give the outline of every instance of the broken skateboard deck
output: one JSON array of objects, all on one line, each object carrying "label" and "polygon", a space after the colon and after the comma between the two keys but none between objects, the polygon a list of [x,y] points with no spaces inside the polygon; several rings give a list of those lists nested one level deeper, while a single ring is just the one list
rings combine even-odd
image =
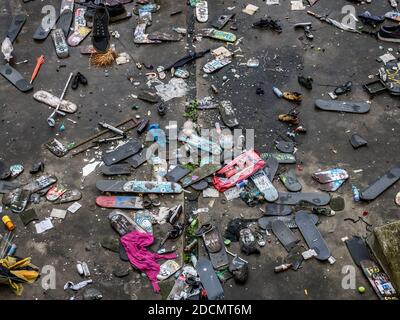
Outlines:
[{"label": "broken skateboard deck", "polygon": [[302,189],[302,185],[300,183],[297,178],[294,170],[291,170],[279,175],[280,180],[281,180],[287,190],[291,192],[298,192]]},{"label": "broken skateboard deck", "polygon": [[131,193],[181,193],[183,190],[181,186],[178,183],[170,182],[144,181],[130,181],[125,183],[123,187],[123,191]]},{"label": "broken skateboard deck", "polygon": [[259,170],[259,171],[252,175],[251,178],[255,185],[260,191],[263,195],[266,201],[271,202],[276,201],[278,198],[278,193],[276,189],[268,178],[266,174],[263,170]]},{"label": "broken skateboard deck", "polygon": [[209,13],[208,12],[208,5],[207,1],[199,1],[201,2],[197,2],[195,8],[196,18],[198,22],[203,23],[207,22],[208,20]]},{"label": "broken skateboard deck", "polygon": [[201,34],[204,36],[219,40],[229,42],[235,42],[236,40],[236,35],[232,33],[219,30],[211,28],[201,29]]},{"label": "broken skateboard deck", "polygon": [[132,167],[136,169],[137,168],[141,165],[147,161],[147,149],[142,149],[141,151],[130,157],[129,157],[123,161],[125,162],[132,166]]},{"label": "broken skateboard deck", "polygon": [[198,136],[198,135],[193,134],[188,137],[184,136],[180,136],[178,137],[179,141],[185,142],[189,144],[191,146],[206,152],[211,153],[214,155],[218,155],[222,153],[222,149],[219,144],[213,142],[203,137]]},{"label": "broken skateboard deck", "polygon": [[278,141],[277,143],[276,141],[276,146],[275,146],[278,151],[285,153],[292,153],[294,152],[294,148],[295,146],[294,142],[282,141]]},{"label": "broken skateboard deck", "polygon": [[9,203],[11,211],[15,213],[19,213],[25,210],[26,207],[29,201],[31,193],[29,190],[21,189],[23,188],[19,188],[14,190],[9,194]]},{"label": "broken skateboard deck", "polygon": [[147,35],[147,37],[148,39],[154,41],[170,41],[172,42],[177,41],[181,41],[183,36],[177,33],[172,33],[174,34],[163,32],[152,32]]},{"label": "broken skateboard deck", "polygon": [[323,184],[339,180],[344,180],[348,178],[349,176],[346,170],[338,168],[334,168],[328,170],[314,173],[312,176],[316,181],[322,184]]},{"label": "broken skateboard deck", "polygon": [[102,192],[122,193],[124,193],[125,192],[123,188],[123,187],[127,182],[128,181],[110,180],[100,180],[96,181],[96,188]]},{"label": "broken skateboard deck", "polygon": [[200,278],[202,284],[207,293],[208,300],[224,300],[224,292],[221,284],[218,277],[215,272],[211,263],[209,259],[201,258],[197,261],[196,268],[197,272]]},{"label": "broken skateboard deck", "polygon": [[317,254],[316,259],[323,261],[328,259],[331,255],[330,251],[324,239],[310,216],[310,214],[305,211],[300,211],[295,214],[295,220],[298,227],[309,248],[314,250]]},{"label": "broken skateboard deck", "polygon": [[220,30],[233,18],[234,14],[229,14],[227,15],[223,14],[225,15],[220,15],[216,20],[212,22],[212,26],[217,29]]},{"label": "broken skateboard deck", "polygon": [[4,181],[0,180],[0,193],[3,194],[7,193],[19,187],[19,184],[17,183],[6,181]]},{"label": "broken skateboard deck", "polygon": [[57,185],[50,188],[46,195],[46,199],[51,202],[53,202],[60,198],[67,190],[67,189],[60,185]]},{"label": "broken skateboard deck", "polygon": [[370,106],[368,103],[364,102],[342,101],[328,100],[323,100],[319,99],[315,101],[315,105],[318,109],[326,111],[331,111],[351,113],[366,113],[370,110]]},{"label": "broken skateboard deck", "polygon": [[225,125],[230,128],[233,128],[239,125],[239,123],[235,115],[235,114],[232,103],[230,101],[226,100],[225,101],[221,101],[219,105],[219,111],[222,119]]},{"label": "broken skateboard deck", "polygon": [[345,241],[345,243],[354,261],[357,266],[361,267],[361,261],[366,260],[370,260],[371,256],[369,252],[365,242],[362,238],[357,236],[353,236],[352,239],[349,239]]},{"label": "broken skateboard deck", "polygon": [[19,14],[15,16],[12,21],[7,32],[7,36],[10,40],[13,44],[17,37],[26,21],[27,17],[25,14]]},{"label": "broken skateboard deck", "polygon": [[0,65],[0,74],[11,83],[19,90],[22,92],[26,92],[32,90],[33,86],[30,84],[28,82],[19,72],[8,64],[4,65]]},{"label": "broken skateboard deck", "polygon": [[185,188],[211,175],[220,169],[221,169],[221,165],[219,164],[215,164],[209,163],[207,164],[202,166],[198,168],[197,168],[183,178],[182,177],[181,181],[183,188]]},{"label": "broken skateboard deck", "polygon": [[298,204],[301,202],[306,202],[316,206],[320,206],[327,205],[330,201],[330,196],[328,193],[314,192],[309,193],[301,192],[292,193],[290,192],[287,193],[281,192],[277,201],[276,202],[277,204],[294,205]]},{"label": "broken skateboard deck", "polygon": [[396,291],[389,278],[381,269],[376,263],[371,260],[361,260],[360,265],[364,274],[367,278],[373,288],[375,292],[381,300],[389,300],[393,299],[397,300],[398,299]]},{"label": "broken skateboard deck", "polygon": [[207,181],[203,179],[204,180],[201,180],[193,184],[191,184],[191,188],[192,188],[197,191],[202,191],[206,189],[209,185]]},{"label": "broken skateboard deck", "polygon": [[108,166],[110,166],[123,160],[137,153],[142,149],[142,145],[136,140],[132,140],[112,151],[107,153],[102,154],[102,159],[104,163]]},{"label": "broken skateboard deck", "polygon": [[[258,224],[261,228],[265,230],[266,229],[271,230],[272,226],[271,223],[276,220],[278,220],[283,221],[288,228],[293,229],[298,228],[298,227],[295,220],[295,216],[296,215],[292,214],[291,215],[283,216],[265,216],[259,219],[258,220]],[[310,214],[312,220],[316,225],[318,222],[318,216],[314,214]]]},{"label": "broken skateboard deck", "polygon": [[277,219],[272,222],[271,223],[271,227],[273,232],[287,251],[289,252],[300,240],[290,229],[283,221]]},{"label": "broken skateboard deck", "polygon": [[56,203],[62,204],[60,203],[66,203],[80,200],[82,197],[82,193],[77,189],[70,189],[72,190],[67,190],[66,192],[62,194],[60,198],[57,199]]},{"label": "broken skateboard deck", "polygon": [[129,175],[130,173],[130,165],[128,164],[116,164],[109,166],[105,165],[101,166],[100,169],[103,175],[109,176],[116,175]]},{"label": "broken skateboard deck", "polygon": [[294,164],[296,163],[296,159],[294,155],[293,154],[283,153],[261,153],[260,156],[263,160],[267,160],[272,157],[276,159],[277,160],[279,164]]},{"label": "broken skateboard deck", "polygon": [[212,60],[208,62],[203,66],[203,70],[205,73],[210,74],[228,65],[233,61],[229,58],[221,57],[223,58],[217,58]]},{"label": "broken skateboard deck", "polygon": [[394,167],[384,175],[376,180],[366,189],[360,194],[361,199],[364,200],[368,201],[373,200],[376,198],[386,190],[400,179],[400,167]]},{"label": "broken skateboard deck", "polygon": [[[54,95],[48,92],[41,90],[36,92],[33,95],[34,99],[40,102],[44,103],[53,108],[57,108],[60,102],[60,99]],[[59,105],[59,110],[67,113],[75,113],[77,110],[77,105],[67,100],[62,100],[60,106]]]},{"label": "broken skateboard deck", "polygon": [[165,176],[166,179],[171,182],[177,182],[191,172],[190,170],[180,165],[177,165],[174,169],[170,170]]},{"label": "broken skateboard deck", "polygon": [[268,178],[271,182],[273,181],[277,171],[279,167],[279,163],[277,159],[273,157],[269,157],[271,158],[266,159],[266,167],[264,168],[264,172],[266,173]]},{"label": "broken skateboard deck", "polygon": [[57,22],[57,28],[61,28],[63,32],[66,39],[67,37],[73,20],[74,14],[73,15],[74,9],[74,0],[62,0],[61,4],[60,15],[60,16]]},{"label": "broken skateboard deck", "polygon": [[27,190],[31,191],[31,193],[35,193],[47,187],[48,187],[57,182],[57,178],[54,176],[46,175],[44,175],[40,177],[24,186],[23,188]]},{"label": "broken skateboard deck", "polygon": [[267,203],[265,209],[264,216],[284,216],[288,215],[292,213],[292,208],[289,206],[285,205],[281,205],[274,203]]},{"label": "broken skateboard deck", "polygon": [[41,22],[35,31],[33,37],[34,40],[46,40],[51,31],[54,27],[58,20],[59,16],[60,15],[56,15],[54,18],[50,15],[44,17],[41,21]]},{"label": "broken skateboard deck", "polygon": [[101,207],[107,208],[124,209],[144,209],[143,199],[142,197],[132,196],[100,196],[96,198],[96,204]]}]

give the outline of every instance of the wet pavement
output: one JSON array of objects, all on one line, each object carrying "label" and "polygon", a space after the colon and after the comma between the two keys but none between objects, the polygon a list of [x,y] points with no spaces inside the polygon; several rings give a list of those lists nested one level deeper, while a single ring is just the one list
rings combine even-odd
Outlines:
[{"label": "wet pavement", "polygon": [[[209,1],[210,21],[235,6],[237,31],[233,31],[241,41],[232,50],[240,48],[242,57],[235,57],[231,65],[205,78],[201,67],[211,58],[208,54],[187,68],[191,75],[187,82],[190,88],[187,96],[169,101],[167,116],[159,117],[154,106],[131,97],[146,84],[145,70],[138,70],[133,62],[141,62],[155,67],[172,63],[186,54],[187,49],[193,47],[198,51],[220,47],[224,42],[203,38],[192,43],[192,38],[170,43],[139,45],[133,44],[133,32],[137,17],[110,26],[110,30],[117,30],[122,37],[112,40],[118,52],[129,52],[133,61],[127,64],[102,69],[89,66],[88,57],[79,54],[79,47],[71,49],[69,58],[60,61],[56,56],[50,37],[42,43],[33,42],[32,35],[41,18],[40,13],[43,2],[36,1],[25,4],[15,0],[0,0],[0,30],[6,30],[13,15],[21,11],[28,13],[28,19],[14,46],[14,61],[30,60],[16,67],[28,79],[39,55],[44,54],[46,60],[35,82],[35,91],[42,89],[59,95],[70,72],[82,72],[88,79],[88,86],[68,91],[66,98],[78,104],[79,111],[69,117],[78,123],[60,119],[67,129],[60,134],[45,123],[51,108],[32,99],[32,93],[21,93],[4,79],[0,78],[0,159],[10,164],[22,163],[27,170],[17,179],[22,182],[31,180],[28,168],[38,160],[44,160],[47,172],[54,174],[63,184],[80,188],[83,194],[80,211],[55,224],[55,228],[37,236],[33,224],[25,228],[15,213],[17,254],[22,257],[30,256],[36,266],[53,265],[56,271],[56,289],[44,291],[40,280],[31,285],[25,285],[22,297],[17,297],[5,286],[0,286],[0,299],[67,299],[70,295],[62,289],[67,281],[80,282],[75,265],[77,261],[87,261],[92,274],[93,286],[101,291],[104,299],[159,299],[160,295],[154,293],[147,278],[132,270],[126,278],[117,278],[111,274],[116,266],[130,266],[119,259],[118,254],[105,250],[99,243],[104,236],[115,235],[107,218],[109,210],[101,209],[95,205],[96,190],[95,183],[102,175],[97,172],[82,180],[81,168],[96,155],[93,150],[75,157],[57,158],[42,146],[55,136],[65,143],[77,142],[97,132],[98,120],[114,124],[130,117],[150,115],[151,121],[164,127],[173,119],[181,127],[184,122],[185,102],[211,95],[210,87],[213,83],[218,89],[217,101],[230,100],[234,105],[240,129],[255,129],[255,149],[260,152],[274,151],[275,140],[287,135],[288,125],[278,121],[278,115],[290,111],[292,103],[276,97],[272,91],[273,86],[285,90],[302,92],[303,100],[299,108],[301,123],[308,133],[296,135],[297,174],[304,191],[317,191],[317,186],[310,175],[320,169],[339,167],[349,171],[350,179],[333,195],[345,198],[346,208],[332,217],[321,217],[319,228],[336,260],[334,265],[314,259],[304,262],[300,270],[274,274],[274,267],[282,263],[286,253],[273,234],[267,237],[267,243],[259,255],[244,257],[250,264],[250,277],[245,285],[238,286],[231,280],[224,285],[226,299],[377,299],[360,269],[356,269],[356,284],[368,288],[364,295],[342,288],[343,266],[355,264],[341,238],[367,235],[365,224],[343,221],[346,217],[356,219],[367,210],[366,220],[375,227],[400,219],[400,212],[393,200],[400,185],[391,188],[372,203],[353,202],[352,183],[363,190],[369,183],[398,163],[399,118],[400,108],[397,98],[384,94],[371,98],[361,86],[371,80],[367,76],[376,74],[381,65],[375,59],[392,48],[397,58],[397,45],[379,41],[368,35],[345,32],[320,22],[303,11],[289,11],[289,1],[281,1],[281,6],[267,6],[264,1],[253,0],[249,2],[260,7],[254,16],[241,13],[243,5],[240,1]],[[330,99],[327,93],[350,79],[353,83],[353,90],[341,100],[371,101],[371,111],[366,114],[347,114],[319,111],[314,108],[315,99]],[[175,4],[170,1],[161,1],[161,10],[154,14],[151,30],[169,30],[174,27],[201,29],[203,25],[194,22],[191,8],[184,3]],[[224,230],[229,220],[237,217],[256,218],[261,217],[260,205],[250,208],[240,198],[227,203],[221,193],[209,209],[220,230]],[[350,2],[320,0],[311,10],[341,20],[341,8]],[[279,20],[283,30],[280,35],[272,31],[252,29],[251,24],[265,15]],[[198,123],[205,128],[212,128],[216,121],[221,121],[217,110],[200,111]],[[383,14],[391,9],[386,1],[376,1],[356,7],[358,13],[366,9],[377,14]],[[315,40],[308,41],[301,30],[294,30],[293,23],[312,21]],[[368,142],[368,146],[354,151],[348,140],[353,133],[361,134]],[[314,86],[310,92],[298,85],[297,77],[300,73],[314,78]],[[54,205],[43,201],[34,207],[40,219],[47,217]],[[196,202],[185,200],[186,210],[208,206],[210,199],[200,198]],[[151,166],[145,165],[133,173],[134,178],[151,177]],[[243,65],[250,58],[259,58],[260,64],[256,69]],[[126,78],[131,75],[141,85],[135,86]],[[233,243],[228,250],[239,253],[239,246]],[[273,183],[281,192],[285,189],[278,180]],[[256,88],[263,88],[265,95],[256,95]],[[45,1],[59,8],[58,1]],[[169,14],[180,9],[184,12],[173,16]],[[292,167],[280,166],[280,172]],[[90,36],[83,43],[90,44]],[[68,208],[69,204],[56,207]]]}]

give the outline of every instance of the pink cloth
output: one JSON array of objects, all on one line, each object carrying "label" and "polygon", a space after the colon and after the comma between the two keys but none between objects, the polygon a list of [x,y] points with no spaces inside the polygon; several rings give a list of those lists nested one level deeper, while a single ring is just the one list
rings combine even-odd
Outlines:
[{"label": "pink cloth", "polygon": [[164,254],[158,254],[149,251],[145,248],[149,246],[153,243],[154,239],[153,235],[149,233],[144,233],[136,231],[133,231],[121,237],[121,242],[124,248],[131,263],[137,268],[146,274],[150,281],[152,285],[155,292],[159,292],[160,288],[157,281],[157,276],[160,270],[160,266],[157,262],[157,260],[162,259],[172,259],[176,258],[176,253]]}]

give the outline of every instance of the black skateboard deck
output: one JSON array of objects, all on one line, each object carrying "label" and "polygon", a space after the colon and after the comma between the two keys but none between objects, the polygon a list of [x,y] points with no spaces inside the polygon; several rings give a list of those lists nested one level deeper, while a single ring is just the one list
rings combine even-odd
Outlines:
[{"label": "black skateboard deck", "polygon": [[368,143],[364,138],[357,134],[353,134],[350,138],[350,142],[353,148],[356,149],[357,149],[363,146],[366,146]]},{"label": "black skateboard deck", "polygon": [[139,152],[142,148],[142,147],[141,143],[135,140],[132,140],[112,151],[107,153],[103,153],[102,158],[103,162],[108,166],[110,166],[123,160]]},{"label": "black skateboard deck", "polygon": [[43,189],[48,187],[57,182],[57,177],[48,175],[44,175],[31,182],[23,187],[25,189],[31,191],[31,193],[35,193]]},{"label": "black skateboard deck", "polygon": [[386,190],[400,179],[400,167],[394,167],[384,175],[376,180],[371,185],[360,194],[361,199],[364,200],[368,201],[373,200],[376,198]]},{"label": "black skateboard deck", "polygon": [[362,238],[357,236],[353,236],[353,238],[345,241],[345,243],[353,259],[357,266],[361,267],[361,261],[364,260],[370,260],[371,256],[369,252],[365,242]]},{"label": "black skateboard deck", "polygon": [[275,202],[278,204],[292,205],[296,205],[300,203],[301,202],[306,202],[316,206],[323,206],[329,204],[330,200],[330,195],[327,193],[316,192],[308,193],[300,192],[294,193],[290,192],[286,193],[281,192],[277,201]]},{"label": "black skateboard deck", "polygon": [[27,82],[27,80],[15,69],[8,64],[0,66],[0,74],[22,92],[27,92],[33,89],[33,86]]},{"label": "black skateboard deck", "polygon": [[165,177],[167,180],[168,181],[173,182],[177,182],[184,177],[189,173],[190,173],[190,170],[180,165],[177,165],[177,166],[166,174]]},{"label": "black skateboard deck", "polygon": [[147,149],[143,149],[143,150],[130,157],[129,157],[123,161],[125,162],[132,166],[132,167],[136,169],[137,168],[141,165],[147,161],[146,152],[147,154]]},{"label": "black skateboard deck", "polygon": [[272,222],[271,223],[271,227],[273,232],[287,251],[289,252],[300,240],[296,236],[284,222],[276,219]]},{"label": "black skateboard deck", "polygon": [[296,174],[294,170],[290,170],[278,176],[288,191],[293,192],[299,192],[302,188],[302,186],[298,180],[296,176]]},{"label": "black skateboard deck", "polygon": [[125,181],[105,180],[100,180],[96,181],[96,188],[102,192],[122,193],[124,193],[125,192],[123,188],[123,186],[128,182],[126,181]]},{"label": "black skateboard deck", "polygon": [[279,163],[277,159],[273,157],[269,157],[271,158],[266,159],[266,166],[264,169],[264,170],[267,175],[268,179],[272,182],[273,182],[273,180],[279,167]]},{"label": "black skateboard deck", "polygon": [[100,169],[103,175],[109,176],[116,175],[129,175],[130,173],[130,165],[128,164],[117,164],[109,166],[103,165]]},{"label": "black skateboard deck", "polygon": [[10,177],[11,176],[11,172],[10,167],[5,164],[4,162],[0,161],[0,179],[6,179]]},{"label": "black skateboard deck", "polygon": [[220,169],[221,169],[221,165],[219,164],[217,164],[209,163],[205,165],[198,168],[194,170],[182,179],[181,180],[182,186],[185,188],[207,177],[211,175]]},{"label": "black skateboard deck", "polygon": [[282,141],[278,141],[275,146],[278,151],[285,153],[293,153],[294,151],[295,144],[292,142]]},{"label": "black skateboard deck", "polygon": [[0,193],[4,194],[9,192],[19,187],[19,184],[17,183],[5,181],[0,181]]},{"label": "black skateboard deck", "polygon": [[[52,23],[52,17],[47,17],[47,21],[42,20],[39,25],[35,31],[33,35],[33,39],[36,40],[40,41],[41,40],[45,40],[49,35],[51,31],[57,22],[59,17],[59,15],[57,15],[55,20]],[[45,29],[43,27],[43,25],[49,26]],[[42,19],[45,19],[46,17],[45,18]]]},{"label": "black skateboard deck", "polygon": [[12,192],[13,196],[11,200],[11,204],[10,207],[11,211],[16,212],[14,213],[19,213],[24,211],[29,201],[31,193],[29,190],[25,190],[19,188],[13,191]]},{"label": "black skateboard deck", "polygon": [[204,258],[200,258],[197,262],[196,267],[197,272],[200,278],[202,284],[207,293],[208,300],[224,300],[224,292],[221,284],[214,270],[210,260]]},{"label": "black skateboard deck", "polygon": [[19,14],[14,17],[10,26],[7,32],[7,36],[10,40],[13,43],[16,39],[18,35],[26,21],[27,17],[25,14]]},{"label": "black skateboard deck", "polygon": [[[293,213],[292,215],[282,216],[265,216],[259,219],[258,220],[258,224],[262,229],[266,229],[271,230],[272,226],[271,225],[272,221],[279,220],[285,223],[285,225],[291,229],[298,228],[298,227],[295,221],[295,216]],[[311,218],[315,225],[316,224],[317,224],[319,219],[317,215],[313,214],[310,214]]]},{"label": "black skateboard deck", "polygon": [[300,211],[295,214],[295,220],[301,233],[309,248],[314,250],[317,254],[316,259],[323,261],[328,259],[331,255],[330,251],[324,239],[318,229],[315,225],[309,213],[305,211]]},{"label": "black skateboard deck", "polygon": [[58,26],[56,27],[62,29],[63,32],[65,36],[65,38],[68,38],[68,34],[70,30],[71,25],[73,20],[73,12],[69,10],[66,10],[60,15],[56,25]]},{"label": "black skateboard deck", "polygon": [[315,105],[318,109],[326,111],[331,111],[351,113],[358,113],[360,114],[369,112],[370,108],[369,104],[365,102],[342,101],[328,100],[323,100],[319,99],[315,101]]},{"label": "black skateboard deck", "polygon": [[204,180],[201,180],[191,185],[191,189],[192,188],[197,191],[201,191],[205,189],[209,186],[208,182],[203,179]]},{"label": "black skateboard deck", "polygon": [[292,213],[292,208],[289,206],[285,205],[281,205],[274,203],[268,203],[265,208],[265,211],[264,216],[284,216],[288,215]]}]

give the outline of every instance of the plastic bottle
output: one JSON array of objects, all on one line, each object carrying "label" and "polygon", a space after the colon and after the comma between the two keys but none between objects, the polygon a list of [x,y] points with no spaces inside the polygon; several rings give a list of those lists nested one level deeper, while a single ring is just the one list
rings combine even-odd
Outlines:
[{"label": "plastic bottle", "polygon": [[358,189],[358,188],[353,185],[352,186],[353,198],[355,202],[359,202],[360,200],[360,193]]},{"label": "plastic bottle", "polygon": [[8,215],[6,215],[2,217],[2,220],[8,230],[11,231],[15,229],[15,225],[14,224]]},{"label": "plastic bottle", "polygon": [[272,88],[275,95],[279,98],[281,98],[283,95],[282,91],[276,87],[274,87]]}]

